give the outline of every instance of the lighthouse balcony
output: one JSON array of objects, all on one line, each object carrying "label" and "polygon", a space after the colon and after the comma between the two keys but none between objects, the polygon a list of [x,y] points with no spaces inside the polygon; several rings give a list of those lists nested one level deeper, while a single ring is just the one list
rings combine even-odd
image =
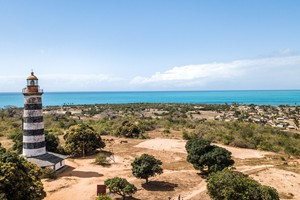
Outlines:
[{"label": "lighthouse balcony", "polygon": [[43,89],[41,89],[37,87],[26,87],[28,88],[24,88],[23,87],[22,92],[24,95],[39,94],[43,94]]}]

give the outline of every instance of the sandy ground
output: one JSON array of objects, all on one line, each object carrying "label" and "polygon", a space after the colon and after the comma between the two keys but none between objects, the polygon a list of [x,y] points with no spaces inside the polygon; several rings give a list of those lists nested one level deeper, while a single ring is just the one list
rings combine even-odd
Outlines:
[{"label": "sandy ground", "polygon": [[7,149],[12,148],[13,144],[13,141],[12,140],[7,138],[8,137],[2,136],[4,137],[0,137],[0,142],[2,146],[3,147]]},{"label": "sandy ground", "polygon": [[[122,139],[114,138],[113,142],[107,144],[106,151],[114,151],[114,157],[115,161],[110,166],[104,167],[93,164],[95,156],[76,159],[68,159],[66,163],[70,167],[60,174],[58,179],[51,181],[47,180],[43,180],[44,186],[47,193],[46,200],[83,200],[81,199],[94,200],[96,197],[96,184],[103,184],[105,179],[117,176],[125,178],[130,182],[136,185],[138,192],[134,195],[135,199],[157,200],[158,199],[177,199],[179,194],[184,200],[208,200],[210,199],[206,192],[206,181],[199,175],[199,171],[193,169],[192,165],[186,162],[185,141],[177,139],[169,139],[159,138],[144,140],[130,139],[126,139],[127,143],[120,143]],[[267,156],[271,155],[276,156],[272,153],[254,150],[236,148],[220,145],[231,151],[236,163],[236,169],[250,175],[261,183],[275,187],[279,192],[282,199],[300,199],[300,174],[276,168],[277,164],[283,161],[273,160]],[[144,153],[148,153],[163,161],[164,174],[149,179],[151,182],[147,185],[144,184],[144,180],[137,179],[132,176],[130,163],[138,156]]]},{"label": "sandy ground", "polygon": [[[186,141],[182,140],[174,139],[151,139],[140,143],[134,147],[136,147],[145,148],[162,151],[171,151],[175,152],[186,153],[185,147]],[[266,155],[270,155],[274,153],[269,152],[250,149],[245,149],[228,146],[219,144],[213,144],[224,148],[225,148],[233,154],[231,155],[235,158],[243,159],[250,158],[262,158],[266,156]]]}]

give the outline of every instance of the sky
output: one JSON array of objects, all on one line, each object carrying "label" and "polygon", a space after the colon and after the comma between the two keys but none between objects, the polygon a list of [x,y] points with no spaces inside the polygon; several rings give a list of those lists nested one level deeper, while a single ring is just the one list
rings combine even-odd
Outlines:
[{"label": "sky", "polygon": [[64,91],[150,91],[173,90],[259,90],[300,89],[300,1],[290,0],[253,0],[249,1],[243,0],[194,0],[126,0],[45,0],[41,1],[25,0],[0,0],[0,92],[19,92],[26,86],[26,79],[32,69],[39,79],[39,83],[45,92]]}]

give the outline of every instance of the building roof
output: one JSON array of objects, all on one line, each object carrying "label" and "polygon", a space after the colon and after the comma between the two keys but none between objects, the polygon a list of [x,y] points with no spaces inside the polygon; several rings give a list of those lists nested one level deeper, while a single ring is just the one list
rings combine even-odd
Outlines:
[{"label": "building roof", "polygon": [[48,152],[45,154],[33,157],[28,157],[26,158],[27,160],[36,164],[41,167],[45,167],[52,166],[68,157],[68,156],[63,155],[50,152]]},{"label": "building roof", "polygon": [[30,76],[28,76],[27,80],[38,80],[38,78],[34,75],[34,71],[33,73],[32,71]]}]

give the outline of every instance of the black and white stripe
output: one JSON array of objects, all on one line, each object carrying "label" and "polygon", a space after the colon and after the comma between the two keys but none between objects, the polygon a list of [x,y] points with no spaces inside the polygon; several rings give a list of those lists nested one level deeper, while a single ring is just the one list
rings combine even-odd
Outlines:
[{"label": "black and white stripe", "polygon": [[24,103],[23,126],[23,155],[26,157],[32,157],[42,155],[46,153],[46,148],[44,130],[43,116],[42,107],[42,102],[41,95],[33,94],[35,95],[24,95]]}]

